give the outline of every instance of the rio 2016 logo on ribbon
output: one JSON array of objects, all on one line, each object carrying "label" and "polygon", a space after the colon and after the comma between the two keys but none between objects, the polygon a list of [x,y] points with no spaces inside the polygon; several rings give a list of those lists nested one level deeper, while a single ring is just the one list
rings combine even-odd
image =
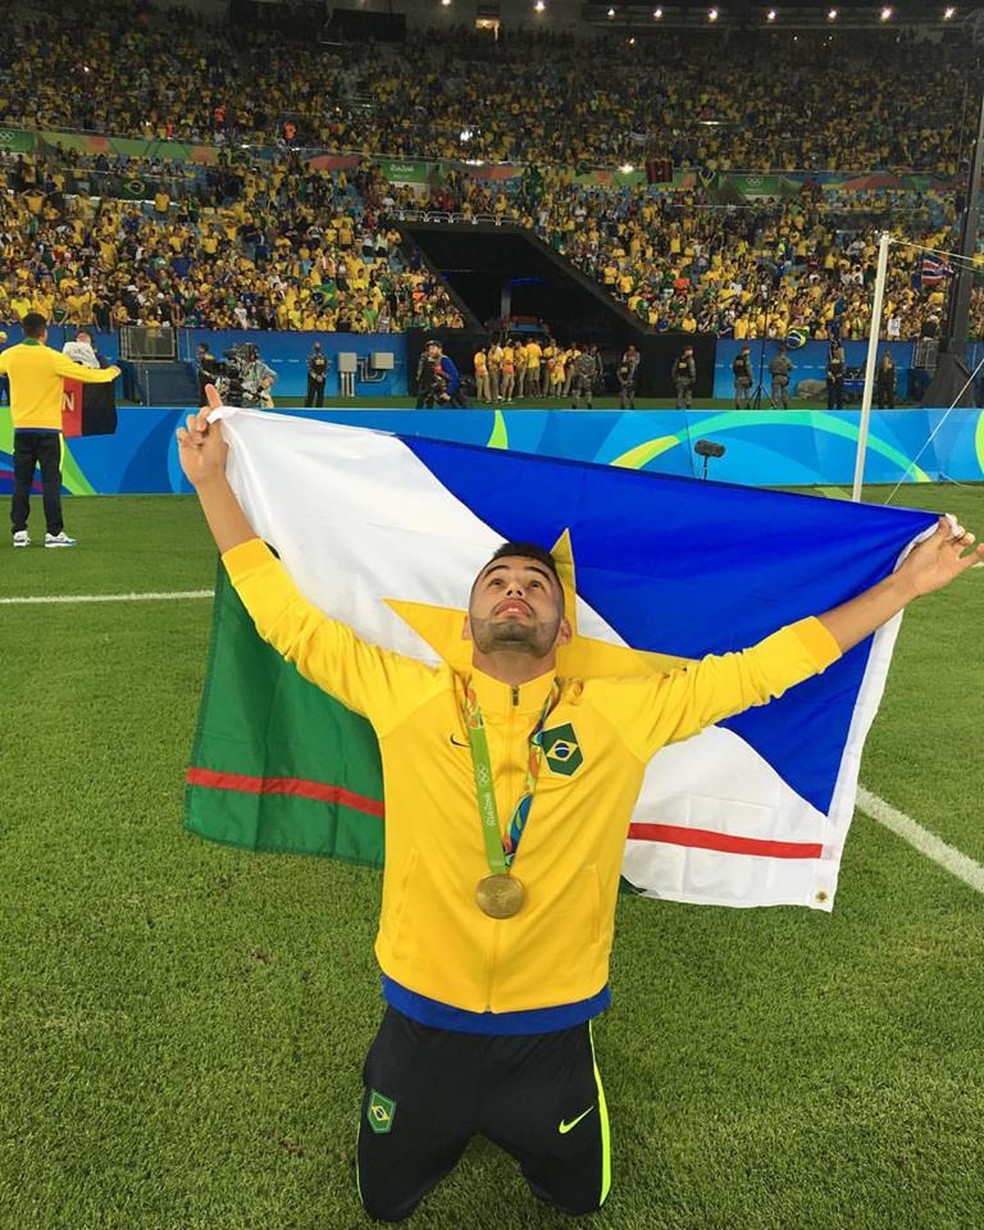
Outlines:
[{"label": "rio 2016 logo on ribbon", "polygon": [[546,761],[552,772],[565,776],[572,776],[582,764],[584,759],[573,724],[567,723],[542,732],[542,745]]}]

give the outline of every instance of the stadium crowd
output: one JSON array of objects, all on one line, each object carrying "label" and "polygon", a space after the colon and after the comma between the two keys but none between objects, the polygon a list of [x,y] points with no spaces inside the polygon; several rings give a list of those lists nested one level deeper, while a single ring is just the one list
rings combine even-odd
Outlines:
[{"label": "stadium crowd", "polygon": [[420,265],[416,249],[405,252],[400,234],[364,208],[342,175],[292,173],[287,161],[243,173],[240,194],[220,205],[200,209],[194,198],[160,199],[149,209],[138,203],[65,192],[57,170],[46,169],[43,158],[0,158],[0,182],[9,185],[0,195],[0,320],[14,320],[35,309],[56,323],[108,326],[157,322],[188,327],[282,329],[385,333],[410,328],[460,327],[464,322],[438,277]]},{"label": "stadium crowd", "polygon": [[[345,57],[269,34],[235,34],[173,10],[158,12],[115,0],[93,13],[72,2],[48,13],[14,7],[0,61],[0,122],[43,128],[60,125],[150,138],[216,142],[225,150],[208,170],[155,156],[137,159],[59,149],[0,158],[0,319],[39,309],[56,322],[106,325],[155,321],[201,327],[376,331],[462,326],[465,321],[448,288],[401,236],[399,222],[409,209],[440,209],[466,220],[486,215],[532,229],[652,328],[743,337],[865,335],[878,232],[887,225],[919,246],[894,249],[883,330],[888,337],[917,337],[942,307],[946,285],[922,281],[919,250],[955,247],[952,194],[822,191],[815,185],[797,198],[717,205],[701,190],[595,189],[577,181],[577,167],[663,149],[677,166],[866,169],[902,166],[954,177],[968,109],[959,98],[958,74],[926,65],[923,45],[902,38],[885,62],[886,34],[783,42],[763,36],[722,55],[719,47],[691,42],[684,57],[674,37],[638,49],[613,38],[574,60],[567,38],[485,40],[461,33],[393,47],[347,47]],[[371,155],[386,154],[528,160],[527,171],[514,187],[490,186],[461,163],[425,193],[389,182]],[[303,142],[367,153],[352,173],[311,170],[298,153]],[[984,297],[974,293],[971,334],[984,335]],[[135,181],[153,201],[118,199],[118,185]]]},{"label": "stadium crowd", "polygon": [[637,160],[641,148],[656,146],[677,165],[711,168],[868,170],[877,167],[955,173],[965,124],[973,124],[960,67],[972,65],[974,51],[955,29],[944,48],[915,41],[907,33],[844,31],[800,39],[764,31],[722,39],[664,34],[658,39],[599,38],[590,48],[572,38],[520,31],[494,41],[477,33],[415,34],[399,48],[367,41],[338,48],[245,27],[211,27],[200,16],[114,0],[96,7],[71,0],[45,11],[16,1],[9,8],[0,60],[0,123],[45,128],[65,127],[167,140],[268,143],[289,124],[299,144],[404,157],[457,158],[607,166]]}]

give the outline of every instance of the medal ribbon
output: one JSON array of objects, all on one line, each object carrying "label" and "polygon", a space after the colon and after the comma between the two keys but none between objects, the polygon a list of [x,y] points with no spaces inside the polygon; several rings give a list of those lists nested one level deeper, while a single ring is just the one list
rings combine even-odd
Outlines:
[{"label": "medal ribbon", "polygon": [[528,819],[543,755],[542,734],[545,721],[559,699],[561,684],[555,679],[528,742],[528,758],[524,791],[514,808],[506,837],[500,834],[499,823],[488,740],[483,718],[473,686],[468,682],[462,704],[462,712],[469,741],[478,801],[479,815],[490,869],[493,874],[508,874]]}]

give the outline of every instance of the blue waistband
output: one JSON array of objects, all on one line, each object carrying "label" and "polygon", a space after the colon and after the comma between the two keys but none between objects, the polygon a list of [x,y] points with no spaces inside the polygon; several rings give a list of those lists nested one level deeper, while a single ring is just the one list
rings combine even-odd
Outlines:
[{"label": "blue waistband", "polygon": [[383,997],[390,1006],[420,1024],[451,1031],[498,1036],[509,1036],[544,1033],[573,1027],[597,1016],[611,1004],[611,994],[607,985],[593,997],[572,1003],[546,1008],[502,1013],[486,1012],[478,1013],[460,1009],[411,991],[384,974],[382,978]]},{"label": "blue waistband", "polygon": [[27,427],[16,427],[13,434],[53,434],[57,435],[61,433],[61,428]]}]

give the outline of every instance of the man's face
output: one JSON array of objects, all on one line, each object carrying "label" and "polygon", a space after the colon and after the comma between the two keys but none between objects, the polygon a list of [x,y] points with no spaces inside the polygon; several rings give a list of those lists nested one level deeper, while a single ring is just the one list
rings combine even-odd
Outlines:
[{"label": "man's face", "polygon": [[483,569],[474,583],[463,633],[464,638],[472,640],[477,650],[484,654],[506,651],[524,653],[536,658],[546,657],[559,644],[567,644],[571,638],[570,626],[564,615],[563,593],[559,582],[543,563],[526,557],[503,557],[492,562]]}]

